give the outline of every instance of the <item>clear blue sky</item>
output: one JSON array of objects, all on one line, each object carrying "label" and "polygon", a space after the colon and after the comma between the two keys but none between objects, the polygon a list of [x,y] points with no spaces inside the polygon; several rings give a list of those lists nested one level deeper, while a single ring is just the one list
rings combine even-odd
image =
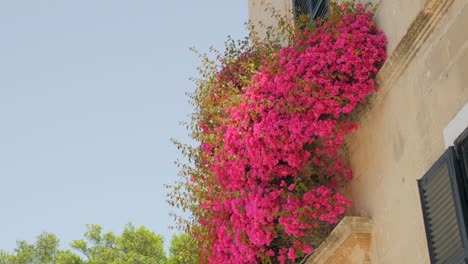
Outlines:
[{"label": "clear blue sky", "polygon": [[191,108],[184,93],[194,90],[194,86],[188,79],[196,74],[197,58],[187,49],[192,46],[206,51],[210,45],[220,48],[228,35],[238,38],[245,35],[243,24],[247,19],[247,0],[224,1],[208,0],[188,1],[133,0],[0,0],[0,249],[11,251],[19,239],[31,242],[44,230],[60,236],[64,248],[71,240],[81,238],[87,224],[101,224],[105,230],[119,232],[127,222],[145,226],[169,239],[173,233],[168,227],[171,223],[164,184],[176,180],[177,169],[173,163],[180,155],[169,141],[171,137],[186,139],[186,132],[179,122],[186,120]]}]

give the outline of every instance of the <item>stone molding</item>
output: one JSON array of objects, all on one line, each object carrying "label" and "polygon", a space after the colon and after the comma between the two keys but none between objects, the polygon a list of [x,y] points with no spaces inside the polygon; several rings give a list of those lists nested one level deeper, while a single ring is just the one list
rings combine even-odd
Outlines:
[{"label": "stone molding", "polygon": [[307,264],[341,264],[345,263],[350,264],[358,264],[371,263],[370,258],[370,252],[371,238],[373,223],[369,218],[361,217],[355,217],[347,216],[338,224],[328,237],[314,252],[304,263]]},{"label": "stone molding", "polygon": [[364,113],[370,110],[375,105],[383,100],[395,82],[402,74],[408,66],[414,57],[424,45],[429,37],[454,1],[455,0],[429,0],[422,11],[420,11],[393,52],[388,58],[380,70],[376,77],[376,82],[379,88],[379,92],[371,96],[369,104],[365,104],[368,105],[358,110],[359,114],[355,115],[360,117]]}]

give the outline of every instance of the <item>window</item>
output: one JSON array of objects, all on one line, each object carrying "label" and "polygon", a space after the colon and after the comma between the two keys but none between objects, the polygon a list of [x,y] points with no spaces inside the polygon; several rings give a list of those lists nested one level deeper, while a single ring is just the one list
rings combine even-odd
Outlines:
[{"label": "window", "polygon": [[322,17],[327,14],[329,10],[328,1],[329,0],[293,0],[294,12],[296,18],[298,18],[303,15],[310,15],[310,18],[312,21]]},{"label": "window", "polygon": [[468,179],[468,133],[468,129],[466,129],[461,136],[456,139],[455,141],[456,151],[458,155],[460,162],[462,172],[465,176],[464,179]]},{"label": "window", "polygon": [[467,232],[468,208],[467,204],[468,190],[467,186],[468,180],[467,176],[468,160],[468,128],[455,142],[455,146],[449,147],[430,169],[418,182],[422,208],[431,263],[468,263],[468,241]]}]

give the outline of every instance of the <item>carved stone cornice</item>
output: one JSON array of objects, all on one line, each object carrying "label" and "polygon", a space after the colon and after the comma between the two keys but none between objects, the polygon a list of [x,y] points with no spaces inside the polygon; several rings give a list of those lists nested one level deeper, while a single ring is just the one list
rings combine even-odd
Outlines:
[{"label": "carved stone cornice", "polygon": [[401,40],[393,52],[388,58],[380,70],[376,77],[376,82],[379,88],[379,92],[373,95],[369,99],[369,103],[365,106],[360,108],[355,116],[359,120],[362,116],[362,114],[366,112],[375,105],[382,101],[393,86],[393,85],[404,72],[410,63],[426,42],[429,36],[430,36],[454,1],[455,0],[430,0],[418,14]]}]

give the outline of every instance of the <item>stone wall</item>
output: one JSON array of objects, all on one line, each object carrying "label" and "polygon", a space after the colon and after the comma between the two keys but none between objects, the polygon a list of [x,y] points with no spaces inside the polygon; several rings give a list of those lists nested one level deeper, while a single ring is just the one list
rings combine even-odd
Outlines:
[{"label": "stone wall", "polygon": [[[370,258],[371,263],[387,264],[402,264],[429,263],[428,251],[416,179],[421,178],[446,148],[443,133],[448,124],[467,103],[468,99],[468,0],[383,0],[375,18],[380,28],[384,30],[389,40],[388,48],[389,58],[379,74],[377,79],[380,89],[359,112],[356,119],[360,126],[359,130],[351,135],[346,141],[350,164],[354,173],[354,178],[344,191],[355,203],[349,214],[371,218],[374,224]],[[277,9],[286,14],[291,8],[292,1],[270,0],[249,0],[249,15],[253,22],[262,21],[268,25],[275,24],[265,12],[263,7],[270,3]]]},{"label": "stone wall", "polygon": [[257,31],[262,34],[264,32],[259,25],[261,23],[266,26],[277,26],[277,21],[272,16],[271,9],[275,10],[280,15],[288,17],[293,18],[292,11],[292,1],[284,0],[248,0],[248,6],[249,18],[252,23]]},{"label": "stone wall", "polygon": [[[468,0],[434,0],[428,2],[425,8],[415,18],[398,45],[393,43],[393,52],[378,76],[380,90],[361,111],[358,117],[360,129],[348,138],[347,144],[350,163],[354,173],[354,178],[347,188],[348,196],[356,202],[350,214],[372,218],[374,225],[372,257],[373,263],[429,263],[428,252],[418,191],[416,180],[422,177],[445,149],[443,130],[468,101]],[[386,33],[398,35],[399,29],[387,29]],[[390,18],[380,17],[381,25]]]}]

